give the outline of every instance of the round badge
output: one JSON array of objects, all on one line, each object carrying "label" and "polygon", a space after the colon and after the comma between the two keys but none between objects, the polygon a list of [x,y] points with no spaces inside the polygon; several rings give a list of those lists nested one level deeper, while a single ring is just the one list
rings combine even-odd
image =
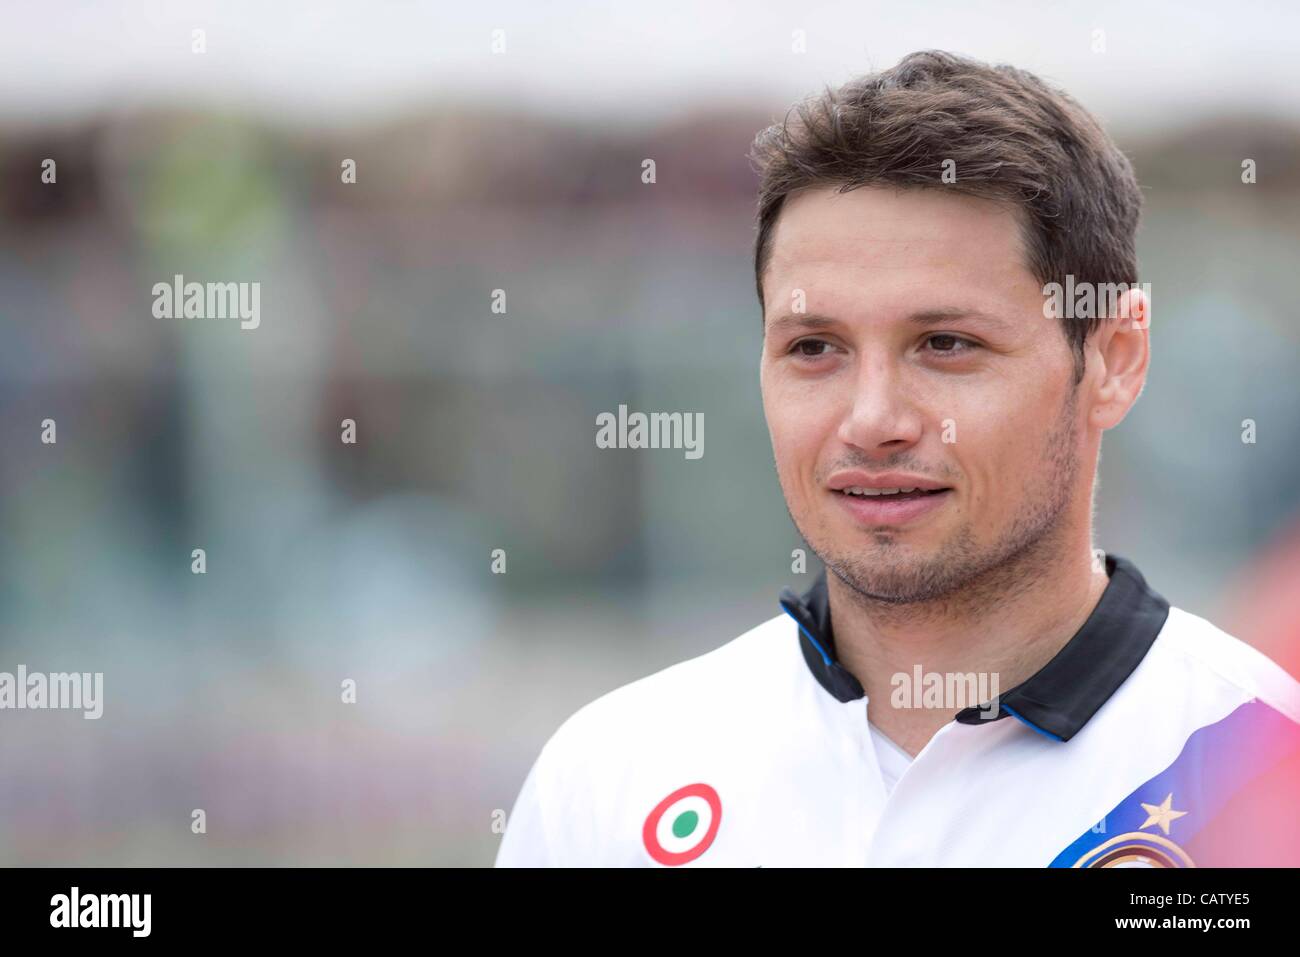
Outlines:
[{"label": "round badge", "polygon": [[1184,849],[1172,841],[1155,834],[1136,832],[1129,832],[1117,836],[1085,852],[1073,866],[1079,868],[1188,868],[1196,866]]},{"label": "round badge", "polygon": [[721,820],[721,804],[717,792],[708,784],[696,783],[678,789],[663,799],[646,818],[643,828],[643,842],[652,859],[666,866],[678,866],[699,858],[714,841]]}]

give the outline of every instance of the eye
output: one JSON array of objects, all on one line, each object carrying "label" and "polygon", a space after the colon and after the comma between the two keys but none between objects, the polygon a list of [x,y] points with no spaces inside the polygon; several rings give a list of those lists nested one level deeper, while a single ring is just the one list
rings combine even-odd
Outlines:
[{"label": "eye", "polygon": [[791,346],[790,353],[802,358],[818,358],[829,354],[830,344],[824,340],[812,338],[807,338],[798,341]]},{"label": "eye", "polygon": [[927,337],[926,341],[935,345],[931,351],[946,357],[963,355],[979,347],[975,342],[950,334],[936,334]]}]

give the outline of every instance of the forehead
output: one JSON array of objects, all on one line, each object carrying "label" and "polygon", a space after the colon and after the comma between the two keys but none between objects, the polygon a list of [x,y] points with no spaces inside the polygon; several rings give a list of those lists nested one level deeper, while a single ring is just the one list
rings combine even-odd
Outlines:
[{"label": "forehead", "polygon": [[914,302],[919,297],[932,304],[956,298],[988,305],[1040,294],[1039,284],[1027,267],[1020,216],[1004,204],[943,189],[896,189],[885,187],[861,187],[842,194],[833,186],[800,191],[787,199],[774,230],[771,257],[763,278],[765,299],[773,309],[783,308],[793,289],[803,289],[819,310],[847,310],[869,298],[878,308],[901,296]]}]

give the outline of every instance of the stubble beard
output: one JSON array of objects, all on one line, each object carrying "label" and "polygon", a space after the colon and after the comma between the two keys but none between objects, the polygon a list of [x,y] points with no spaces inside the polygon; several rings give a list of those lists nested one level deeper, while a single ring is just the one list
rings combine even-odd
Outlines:
[{"label": "stubble beard", "polygon": [[871,548],[846,553],[817,544],[794,522],[828,570],[845,585],[852,600],[878,617],[910,620],[930,615],[945,616],[961,609],[980,609],[992,602],[1008,600],[1042,578],[1061,557],[1064,528],[1079,470],[1078,427],[1075,415],[1077,388],[1068,396],[1055,427],[1045,442],[1040,467],[1033,472],[1039,479],[1026,495],[1022,485],[1007,491],[1024,497],[1015,519],[994,542],[981,546],[967,521],[931,555],[917,556],[890,530],[873,533]]}]

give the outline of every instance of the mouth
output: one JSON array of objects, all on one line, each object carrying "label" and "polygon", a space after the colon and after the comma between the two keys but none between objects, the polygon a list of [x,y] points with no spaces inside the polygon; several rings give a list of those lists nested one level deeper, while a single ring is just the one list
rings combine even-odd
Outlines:
[{"label": "mouth", "polygon": [[900,488],[884,489],[860,487],[850,487],[838,490],[841,494],[853,497],[893,502],[914,500],[928,496],[939,495],[948,492],[949,488],[926,489],[916,488]]},{"label": "mouth", "polygon": [[934,511],[942,505],[952,493],[952,488],[923,489],[917,488],[870,488],[853,486],[831,491],[859,523],[871,525],[898,525],[914,521]]}]

